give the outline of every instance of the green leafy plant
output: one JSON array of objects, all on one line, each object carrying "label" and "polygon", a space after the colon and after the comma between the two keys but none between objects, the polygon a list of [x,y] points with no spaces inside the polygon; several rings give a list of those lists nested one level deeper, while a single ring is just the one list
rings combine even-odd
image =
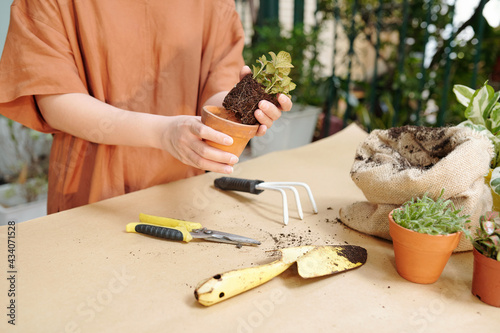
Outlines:
[{"label": "green leafy plant", "polygon": [[471,241],[475,249],[482,254],[487,257],[495,260],[500,261],[500,221],[499,212],[494,211],[490,211],[480,217],[479,224],[474,235],[470,236]]},{"label": "green leafy plant", "polygon": [[280,51],[277,56],[274,52],[269,52],[271,59],[270,61],[263,55],[255,61],[261,66],[253,66],[253,78],[264,87],[266,93],[274,95],[279,93],[283,93],[289,97],[291,97],[289,92],[295,89],[296,85],[289,76],[292,67],[294,67],[291,62],[292,60],[290,54],[284,51]]},{"label": "green leafy plant", "polygon": [[272,60],[268,60],[264,54],[255,61],[261,66],[253,66],[253,73],[245,75],[229,92],[224,99],[222,104],[225,109],[233,112],[238,121],[244,124],[253,125],[259,123],[253,114],[257,110],[260,100],[266,100],[279,107],[280,105],[276,94],[281,93],[290,97],[289,92],[296,87],[289,75],[292,67],[290,54],[285,51],[280,51],[277,56],[274,52],[269,52]]},{"label": "green leafy plant", "polygon": [[253,27],[253,35],[252,42],[245,46],[243,54],[246,63],[252,63],[263,54],[267,54],[269,50],[282,50],[289,53],[293,61],[294,67],[289,76],[297,86],[292,95],[293,102],[297,104],[323,106],[327,95],[327,79],[324,66],[319,60],[318,56],[323,43],[319,37],[322,30],[323,23],[318,22],[318,25],[310,29],[305,28],[303,24],[296,24],[292,29],[286,29],[277,22],[261,26],[257,25]]},{"label": "green leafy plant", "polygon": [[436,235],[440,235],[449,234],[461,231],[468,235],[469,233],[465,225],[470,222],[469,215],[460,215],[462,209],[456,209],[452,201],[443,199],[444,188],[438,197],[435,201],[426,194],[421,198],[413,198],[405,203],[400,208],[393,210],[392,217],[396,223],[405,228],[421,233]]},{"label": "green leafy plant", "polygon": [[485,134],[493,144],[495,156],[491,161],[490,166],[493,170],[491,176],[490,185],[493,191],[500,195],[500,103],[498,102],[500,98],[500,91],[495,92],[493,88],[486,81],[482,87],[476,90],[470,88],[463,85],[455,85],[453,90],[459,103],[466,107],[464,114],[467,120],[459,124],[459,126],[469,127]]}]

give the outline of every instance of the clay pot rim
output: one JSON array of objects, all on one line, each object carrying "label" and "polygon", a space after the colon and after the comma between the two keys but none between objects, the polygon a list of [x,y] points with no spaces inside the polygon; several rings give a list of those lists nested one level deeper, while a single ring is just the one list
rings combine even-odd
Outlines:
[{"label": "clay pot rim", "polygon": [[203,105],[202,111],[207,113],[216,118],[222,121],[229,122],[236,124],[239,126],[249,128],[253,128],[261,126],[259,125],[261,124],[257,124],[251,125],[245,124],[238,122],[233,121],[219,116],[208,110],[209,107],[218,108],[220,108],[225,109],[222,107],[210,105],[205,105],[204,107]]},{"label": "clay pot rim", "polygon": [[488,265],[500,265],[500,261],[496,260],[485,255],[481,253],[474,247],[473,248],[473,253],[474,257],[480,258],[484,264]]}]

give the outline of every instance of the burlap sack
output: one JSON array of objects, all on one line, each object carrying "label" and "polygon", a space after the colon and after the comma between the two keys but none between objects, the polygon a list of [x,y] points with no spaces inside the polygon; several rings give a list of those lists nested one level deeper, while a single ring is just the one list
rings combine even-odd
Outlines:
[{"label": "burlap sack", "polygon": [[[492,202],[491,192],[483,179],[489,170],[489,163],[493,155],[493,146],[486,136],[469,128],[455,127],[432,128],[426,127],[407,126],[384,130],[374,130],[358,148],[351,171],[351,178],[362,191],[368,201],[355,203],[340,209],[340,219],[348,226],[358,231],[390,240],[388,221],[388,213],[414,197],[420,197],[427,193],[435,200],[444,187],[444,199],[451,199],[457,208],[463,207],[462,213],[471,215],[472,227],[478,225],[479,216],[491,208]],[[456,251],[472,250],[472,244],[463,236]]]}]

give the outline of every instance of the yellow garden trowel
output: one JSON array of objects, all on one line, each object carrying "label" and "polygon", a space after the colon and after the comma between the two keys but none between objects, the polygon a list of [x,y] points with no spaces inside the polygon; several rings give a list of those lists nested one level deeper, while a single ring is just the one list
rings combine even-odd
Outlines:
[{"label": "yellow garden trowel", "polygon": [[352,245],[327,245],[325,246],[304,246],[280,249],[281,255],[281,259],[263,265],[235,270],[216,275],[208,279],[201,282],[195,290],[194,294],[199,303],[208,306],[215,304],[265,283],[282,273],[296,261],[299,275],[304,278],[310,278],[328,275],[346,271],[362,266],[367,261],[367,251],[363,247]]}]

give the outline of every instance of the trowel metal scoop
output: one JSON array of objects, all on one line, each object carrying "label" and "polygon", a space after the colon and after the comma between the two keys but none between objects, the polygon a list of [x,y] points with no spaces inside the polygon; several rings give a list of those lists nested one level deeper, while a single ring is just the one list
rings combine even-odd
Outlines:
[{"label": "trowel metal scoop", "polygon": [[297,261],[298,274],[304,278],[310,278],[328,275],[346,271],[362,266],[367,261],[367,251],[363,247],[352,245],[329,245],[327,246],[304,246],[280,249],[282,257],[278,260],[263,265],[235,270],[216,275],[200,283],[194,292],[195,296],[199,303],[208,306],[215,304],[265,283],[280,274]]}]

